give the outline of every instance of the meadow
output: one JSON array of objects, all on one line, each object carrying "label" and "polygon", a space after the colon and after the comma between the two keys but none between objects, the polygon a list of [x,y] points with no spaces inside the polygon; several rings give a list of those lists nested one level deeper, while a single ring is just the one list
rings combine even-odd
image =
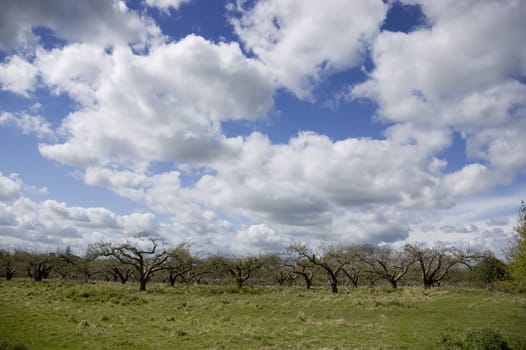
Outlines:
[{"label": "meadow", "polygon": [[457,335],[472,329],[492,328],[503,335],[515,349],[522,348],[521,344],[526,344],[526,296],[522,294],[503,293],[481,289],[453,288],[435,288],[428,291],[418,287],[404,287],[396,290],[363,288],[343,289],[335,295],[327,288],[302,289],[295,287],[286,288],[270,287],[248,287],[241,290],[225,286],[170,287],[162,284],[152,284],[146,292],[139,292],[133,283],[125,285],[107,282],[87,283],[52,280],[38,282],[22,279],[10,281],[0,280],[0,348],[39,349],[412,349],[435,348],[444,334]]}]

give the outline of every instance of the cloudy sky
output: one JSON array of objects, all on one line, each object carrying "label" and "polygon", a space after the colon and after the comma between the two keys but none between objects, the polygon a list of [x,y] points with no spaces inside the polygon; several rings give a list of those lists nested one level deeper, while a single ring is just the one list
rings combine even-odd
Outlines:
[{"label": "cloudy sky", "polygon": [[526,197],[526,2],[521,0],[328,0],[147,0],[125,1],[97,0],[3,0],[0,6],[0,247],[44,250],[70,246],[80,253],[88,244],[103,239],[123,239],[143,230],[159,233],[175,243],[190,239],[200,251],[241,254],[278,250],[296,241],[313,245],[362,243],[445,242],[501,252],[509,240],[521,200]]}]

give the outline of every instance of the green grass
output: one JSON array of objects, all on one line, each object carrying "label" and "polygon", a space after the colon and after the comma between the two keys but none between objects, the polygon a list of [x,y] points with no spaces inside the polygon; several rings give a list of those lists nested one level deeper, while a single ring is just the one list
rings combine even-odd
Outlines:
[{"label": "green grass", "polygon": [[419,288],[403,288],[396,291],[369,289],[344,290],[335,296],[325,289],[308,290],[293,288],[249,288],[240,292],[236,289],[224,287],[171,287],[151,284],[147,292],[138,292],[134,284],[126,285],[99,282],[93,284],[53,281],[37,283],[25,280],[0,281],[0,343],[23,344],[29,349],[412,349],[435,348],[442,334],[462,334],[471,329],[490,328],[497,330],[507,339],[521,338],[526,328],[526,295],[500,293],[479,289],[435,289],[425,292]]}]

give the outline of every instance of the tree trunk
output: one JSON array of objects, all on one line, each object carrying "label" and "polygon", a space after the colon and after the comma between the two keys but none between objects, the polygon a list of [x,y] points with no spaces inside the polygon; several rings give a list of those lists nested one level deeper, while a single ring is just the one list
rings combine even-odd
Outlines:
[{"label": "tree trunk", "polygon": [[40,264],[36,264],[33,268],[32,274],[33,280],[37,282],[41,282],[45,277],[44,271],[44,267],[39,263]]},{"label": "tree trunk", "polygon": [[390,282],[392,289],[397,289],[397,281],[395,280],[390,280]]},{"label": "tree trunk", "polygon": [[147,281],[146,279],[140,279],[139,284],[140,282],[140,286],[139,290],[142,291],[146,291],[146,287]]},{"label": "tree trunk", "polygon": [[433,286],[433,281],[431,280],[427,280],[427,279],[423,281],[424,285],[424,289],[431,289]]},{"label": "tree trunk", "polygon": [[313,276],[314,275],[303,272],[298,272],[298,274],[299,274],[303,277],[306,284],[306,288],[309,289],[312,287],[313,283]]},{"label": "tree trunk", "polygon": [[338,293],[338,285],[337,287],[338,282],[336,274],[332,270],[328,269],[326,269],[328,280],[331,286],[331,289],[332,293]]},{"label": "tree trunk", "polygon": [[169,277],[169,282],[171,287],[174,287],[174,285],[176,281],[176,277],[171,275]]},{"label": "tree trunk", "polygon": [[85,283],[88,283],[90,280],[92,275],[90,274],[92,273],[84,273],[84,279]]},{"label": "tree trunk", "polygon": [[41,282],[43,279],[43,274],[39,271],[35,271],[34,277],[34,281],[39,282]]},{"label": "tree trunk", "polygon": [[5,277],[7,281],[12,280],[13,277],[15,273],[15,270],[11,270],[7,269],[6,272]]},{"label": "tree trunk", "polygon": [[237,281],[237,285],[240,290],[242,288],[244,284],[244,280],[242,278],[238,278]]},{"label": "tree trunk", "polygon": [[338,293],[337,281],[330,281],[331,289],[332,293]]}]

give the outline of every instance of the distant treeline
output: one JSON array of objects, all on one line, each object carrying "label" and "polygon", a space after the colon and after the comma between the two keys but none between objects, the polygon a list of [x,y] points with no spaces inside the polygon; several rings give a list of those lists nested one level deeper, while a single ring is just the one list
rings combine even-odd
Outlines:
[{"label": "distant treeline", "polygon": [[315,286],[328,286],[336,294],[340,287],[379,286],[394,288],[405,285],[422,285],[425,289],[441,285],[488,286],[511,279],[507,264],[496,258],[491,252],[476,252],[438,244],[430,249],[419,243],[408,244],[402,249],[396,250],[389,247],[376,245],[330,246],[314,248],[299,244],[289,246],[286,251],[254,256],[223,256],[217,255],[200,257],[192,253],[191,245],[186,242],[174,247],[167,247],[162,239],[146,234],[140,234],[132,243],[101,242],[90,246],[83,256],[75,255],[69,248],[51,253],[41,253],[18,250],[12,251],[0,250],[0,272],[7,281],[13,278],[31,278],[36,281],[51,278],[67,280],[82,280],[87,282],[101,280],[125,283],[132,281],[139,284],[140,290],[145,290],[150,281],[168,283],[173,286],[177,284],[234,284],[239,288],[249,285],[301,286],[308,288]]}]

